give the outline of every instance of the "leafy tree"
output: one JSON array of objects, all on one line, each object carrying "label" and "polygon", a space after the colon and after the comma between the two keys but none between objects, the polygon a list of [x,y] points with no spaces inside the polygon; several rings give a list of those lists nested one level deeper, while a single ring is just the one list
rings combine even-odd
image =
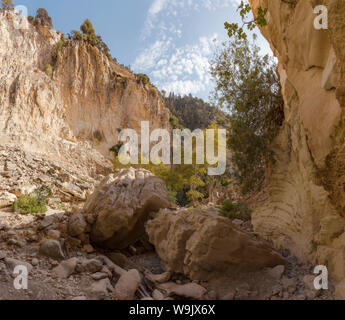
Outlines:
[{"label": "leafy tree", "polygon": [[2,7],[5,9],[13,9],[14,7],[14,5],[13,0],[2,0]]},{"label": "leafy tree", "polygon": [[182,97],[171,92],[168,97],[165,97],[165,104],[172,114],[171,119],[172,125],[177,128],[180,127],[187,128],[191,130],[200,129],[204,129],[211,125],[213,121],[217,120],[220,118],[224,118],[225,116],[219,109],[212,105],[203,101],[204,100],[191,96],[193,95],[187,95]]},{"label": "leafy tree", "polygon": [[81,24],[80,29],[85,37],[86,40],[91,43],[91,44],[96,46],[98,43],[96,34],[92,24],[90,20],[88,19],[86,19],[82,25]]},{"label": "leafy tree", "polygon": [[276,72],[276,64],[272,58],[260,55],[260,50],[255,41],[251,43],[245,38],[239,36],[231,41],[224,43],[211,62],[211,73],[216,83],[214,98],[220,105],[230,111],[230,118],[231,132],[229,140],[229,144],[232,151],[232,160],[236,167],[235,174],[244,193],[260,189],[264,178],[266,165],[274,158],[270,149],[270,145],[284,119],[283,104],[279,79]]},{"label": "leafy tree", "polygon": [[36,16],[35,20],[37,24],[38,23],[43,26],[49,27],[53,27],[52,22],[52,20],[48,13],[46,9],[42,8],[39,8],[36,13]]},{"label": "leafy tree", "polygon": [[225,28],[228,32],[229,39],[235,36],[243,40],[247,39],[247,35],[244,29],[245,25],[250,32],[255,29],[256,25],[263,27],[267,25],[266,15],[268,10],[267,8],[264,9],[260,6],[257,11],[256,16],[253,20],[246,20],[251,12],[251,8],[248,2],[242,0],[238,8],[241,17],[243,22],[242,27],[237,23],[231,23],[225,22]]}]

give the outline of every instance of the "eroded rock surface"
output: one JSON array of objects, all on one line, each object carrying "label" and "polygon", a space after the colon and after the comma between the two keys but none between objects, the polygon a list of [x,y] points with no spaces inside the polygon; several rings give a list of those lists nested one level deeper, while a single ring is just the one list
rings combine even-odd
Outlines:
[{"label": "eroded rock surface", "polygon": [[[281,131],[273,146],[276,157],[276,162],[269,172],[267,193],[253,215],[253,223],[256,234],[273,241],[276,247],[288,248],[301,259],[327,266],[331,276],[338,281],[345,279],[344,238],[344,212],[345,196],[343,168],[344,164],[344,129],[345,83],[345,45],[343,40],[345,36],[345,2],[341,0],[296,0],[286,1],[250,0],[255,13],[260,5],[268,9],[267,18],[268,25],[260,30],[270,43],[273,51],[279,60],[279,72],[285,104],[285,122]],[[317,30],[314,26],[314,19],[318,16],[313,12],[316,5],[325,5],[328,10],[328,21],[329,25],[327,30]]]},{"label": "eroded rock surface", "polygon": [[94,221],[91,225],[91,230],[90,237],[93,242],[102,246],[114,249],[122,249],[133,243],[145,234],[144,224],[148,220],[150,213],[156,212],[169,206],[169,202],[167,196],[167,190],[164,182],[146,170],[129,168],[121,170],[118,173],[110,175],[103,181],[86,203],[83,212],[84,217],[89,221]]},{"label": "eroded rock surface", "polygon": [[208,279],[229,272],[248,271],[259,270],[265,267],[272,267],[286,263],[281,255],[263,243],[259,241],[237,228],[229,219],[219,216],[217,210],[184,209],[177,211],[166,209],[159,212],[154,220],[150,220],[147,224],[146,228],[150,241],[155,247],[158,254],[167,268],[175,272],[187,274],[191,279],[200,280]]}]

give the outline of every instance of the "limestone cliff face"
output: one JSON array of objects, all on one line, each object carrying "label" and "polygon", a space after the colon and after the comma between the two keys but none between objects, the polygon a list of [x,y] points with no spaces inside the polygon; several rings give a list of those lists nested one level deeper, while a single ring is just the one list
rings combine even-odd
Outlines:
[{"label": "limestone cliff face", "polygon": [[[62,36],[55,30],[29,24],[29,29],[17,29],[15,23],[16,13],[1,10],[0,17],[0,137],[1,143],[19,146],[28,151],[41,154],[56,160],[60,160],[87,172],[95,163],[101,166],[109,166],[105,158],[109,156],[109,149],[117,143],[119,130],[130,127],[140,133],[140,121],[150,121],[152,128],[165,128],[169,126],[169,116],[157,89],[149,84],[144,84],[137,80],[134,74],[106,57],[101,51],[83,42],[69,41],[60,50],[57,45]],[[52,74],[44,72],[47,65],[52,65]]]},{"label": "limestone cliff face", "polygon": [[[344,170],[345,166],[344,121],[345,93],[345,1],[339,0],[250,0],[254,13],[259,6],[268,8],[267,20],[269,25],[260,30],[270,43],[273,51],[279,60],[279,71],[285,103],[285,124],[273,146],[276,155],[277,163],[268,171],[268,187],[265,198],[255,211],[253,217],[254,230],[262,236],[273,241],[277,247],[288,248],[301,259],[328,266],[331,275],[338,281],[345,279],[345,235],[344,231],[345,221],[345,181]],[[314,25],[315,15],[312,10],[319,4],[326,5],[329,13],[329,30],[315,30]]]}]

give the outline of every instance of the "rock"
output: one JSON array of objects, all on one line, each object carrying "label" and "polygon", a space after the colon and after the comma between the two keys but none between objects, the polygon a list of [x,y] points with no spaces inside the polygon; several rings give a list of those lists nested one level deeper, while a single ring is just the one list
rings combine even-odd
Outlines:
[{"label": "rock", "polygon": [[291,294],[292,294],[296,291],[297,283],[295,279],[290,279],[286,277],[283,277],[282,281],[282,285],[285,290],[286,290]]},{"label": "rock", "polygon": [[169,281],[171,277],[171,273],[169,272],[165,272],[165,273],[157,275],[152,274],[150,273],[146,273],[145,276],[147,279],[155,283],[159,283],[160,284],[165,283]]},{"label": "rock", "polygon": [[45,229],[53,225],[55,221],[55,217],[52,215],[48,215],[46,216],[45,216],[43,220],[41,222],[39,228],[41,230]]},{"label": "rock", "polygon": [[314,276],[312,275],[306,275],[305,277],[304,275],[303,281],[306,288],[307,289],[312,291],[316,291],[314,284],[315,278],[315,274]]},{"label": "rock", "polygon": [[17,198],[17,196],[11,193],[4,191],[0,193],[0,209],[11,206],[16,200]]},{"label": "rock", "polygon": [[108,256],[111,261],[117,265],[122,268],[125,268],[128,263],[128,259],[124,254],[117,252],[111,252],[113,253],[109,253]]},{"label": "rock", "polygon": [[155,212],[162,208],[166,208],[169,204],[166,187],[163,181],[155,176],[147,170],[130,168],[121,170],[116,174],[109,175],[100,185],[86,203],[84,209],[84,215],[92,215],[96,216],[96,222],[92,225],[91,236],[91,240],[98,245],[113,249],[122,249],[127,247],[137,241],[145,232],[144,224],[148,219],[150,213]]},{"label": "rock", "polygon": [[157,287],[162,290],[166,291],[169,296],[174,295],[176,295],[185,298],[199,300],[203,298],[207,291],[205,288],[197,284],[193,283],[189,283],[184,285],[180,285],[170,282],[171,283],[162,284]]},{"label": "rock", "polygon": [[6,259],[5,258],[6,256],[5,252],[1,251],[0,252],[0,260]]},{"label": "rock", "polygon": [[64,259],[65,257],[63,252],[61,248],[61,246],[59,242],[55,240],[45,240],[40,246],[39,252],[41,255],[49,257],[55,259]]},{"label": "rock", "polygon": [[114,298],[117,300],[133,300],[136,292],[138,289],[141,282],[141,277],[138,271],[134,269],[129,271],[122,275],[115,286],[114,291]]},{"label": "rock", "polygon": [[279,280],[280,280],[285,270],[285,266],[284,265],[281,265],[277,266],[268,270],[268,274],[273,278]]},{"label": "rock", "polygon": [[174,211],[166,209],[159,212],[153,220],[148,221],[146,228],[150,241],[155,247],[157,253],[168,270],[178,273],[183,273],[193,280],[208,280],[212,277],[226,273],[261,270],[265,267],[273,267],[279,265],[285,264],[285,260],[274,250],[246,233],[234,227],[230,220],[220,216],[212,210],[192,209],[193,210],[182,209],[178,211]]},{"label": "rock", "polygon": [[164,300],[165,296],[158,290],[157,289],[153,291],[152,296],[154,300]]},{"label": "rock", "polygon": [[222,300],[227,301],[231,301],[235,299],[236,292],[235,291],[235,290],[233,290],[231,291],[225,295],[222,299]]},{"label": "rock", "polygon": [[4,260],[7,267],[11,269],[12,272],[16,266],[23,266],[27,268],[28,272],[32,272],[31,271],[33,267],[31,264],[23,261],[11,258],[5,258]]},{"label": "rock", "polygon": [[68,224],[68,230],[69,234],[73,237],[77,237],[86,232],[87,224],[83,215],[79,212],[75,213],[71,216],[71,217]]},{"label": "rock", "polygon": [[101,280],[109,277],[109,275],[107,273],[97,272],[91,275],[92,279],[97,280]]},{"label": "rock", "polygon": [[244,222],[242,220],[238,219],[235,219],[231,222],[234,222],[232,223],[238,227],[241,227],[242,226]]},{"label": "rock", "polygon": [[47,233],[48,238],[54,240],[59,240],[60,236],[61,236],[60,231],[56,230],[49,230]]},{"label": "rock", "polygon": [[71,258],[71,259],[61,262],[59,265],[52,270],[53,274],[53,276],[58,278],[65,279],[69,278],[74,272],[77,264],[78,262],[78,258]]},{"label": "rock", "polygon": [[345,280],[342,281],[336,285],[336,291],[335,289],[336,298],[341,300],[345,300]]},{"label": "rock", "polygon": [[83,191],[77,186],[73,184],[67,182],[63,182],[61,186],[63,191],[68,193],[75,197],[76,198],[80,200],[85,200],[86,196],[85,197],[85,192]]},{"label": "rock", "polygon": [[93,245],[88,244],[83,246],[83,250],[87,253],[90,253],[88,254],[95,252],[95,249],[91,246]]},{"label": "rock", "polygon": [[33,258],[31,262],[31,263],[33,266],[37,266],[39,264],[39,260],[37,258]]},{"label": "rock", "polygon": [[92,260],[87,260],[83,261],[82,266],[83,264],[83,269],[86,271],[84,272],[95,273],[102,270],[103,266],[103,263],[100,261],[96,259],[90,259]]},{"label": "rock", "polygon": [[106,298],[106,297],[110,294],[108,293],[113,291],[113,287],[112,287],[110,282],[108,278],[106,278],[98,281],[92,284],[89,290],[89,295],[93,298],[99,299],[101,300]]}]

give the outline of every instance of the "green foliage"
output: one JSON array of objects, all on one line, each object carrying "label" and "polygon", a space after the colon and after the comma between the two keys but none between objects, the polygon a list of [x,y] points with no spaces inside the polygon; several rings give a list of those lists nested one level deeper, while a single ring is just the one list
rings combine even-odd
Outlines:
[{"label": "green foliage", "polygon": [[235,37],[243,40],[247,39],[247,35],[244,29],[245,25],[250,32],[255,29],[256,25],[263,27],[267,25],[266,16],[268,9],[266,8],[264,9],[260,6],[258,9],[255,19],[247,21],[246,20],[251,12],[251,8],[249,4],[242,0],[238,8],[241,17],[244,24],[240,27],[238,23],[231,23],[225,22],[225,28],[228,32],[229,38]]},{"label": "green foliage", "polygon": [[179,122],[179,120],[176,116],[172,115],[170,115],[170,119],[169,119],[171,126],[172,124],[173,129],[182,129],[182,127]]},{"label": "green foliage", "polygon": [[33,192],[31,195],[23,195],[16,200],[12,206],[14,212],[18,213],[27,214],[45,213],[47,210],[48,201],[52,194],[51,190],[46,187],[41,187]]},{"label": "green foliage", "polygon": [[56,51],[58,56],[60,54],[62,49],[67,43],[65,39],[63,38],[62,38],[58,41]]},{"label": "green foliage", "polygon": [[114,153],[115,157],[117,157],[121,148],[123,145],[123,143],[118,143],[118,144],[113,146],[113,147],[108,150],[113,153]]},{"label": "green foliage", "polygon": [[143,83],[141,84],[146,85],[150,84],[150,79],[146,74],[138,73],[140,74],[136,74],[136,78],[138,83]]},{"label": "green foliage", "polygon": [[33,25],[35,25],[35,18],[33,16],[29,15],[28,18],[27,17],[29,23]]},{"label": "green foliage", "polygon": [[13,9],[14,7],[14,5],[13,0],[2,0],[2,7],[5,9]]},{"label": "green foliage", "polygon": [[[196,98],[191,95],[181,97],[181,96],[170,93],[169,97],[165,97],[165,105],[170,111],[172,115],[170,118],[170,121],[174,128],[187,128],[191,130],[200,129],[204,129],[211,125],[213,121],[217,120],[225,116],[219,109],[203,101],[202,99]],[[176,118],[179,122],[177,124]]]},{"label": "green foliage", "polygon": [[76,30],[72,30],[72,39],[75,40],[79,41],[84,39],[84,38],[81,32],[80,32]]},{"label": "green foliage", "polygon": [[221,215],[228,218],[232,220],[237,219],[246,220],[244,221],[250,220],[250,211],[248,207],[245,203],[234,203],[230,200],[225,200],[223,206],[219,207],[218,208]]},{"label": "green foliage", "polygon": [[49,75],[50,79],[53,75],[53,69],[51,65],[49,64],[48,63],[45,67],[44,71],[48,77]]},{"label": "green foliage", "polygon": [[230,110],[230,120],[231,132],[229,140],[229,146],[232,151],[232,160],[236,167],[235,175],[243,193],[259,190],[265,177],[265,168],[273,159],[273,154],[269,146],[279,131],[284,119],[283,102],[279,79],[276,72],[276,63],[267,55],[262,57],[259,53],[260,49],[255,42],[251,43],[246,39],[235,39],[227,43],[224,43],[211,62],[211,73],[216,83],[214,98],[222,107]]},{"label": "green foliage", "polygon": [[35,22],[43,26],[50,27],[52,27],[52,20],[50,16],[49,16],[47,11],[43,8],[39,8],[36,13],[36,15]]}]

